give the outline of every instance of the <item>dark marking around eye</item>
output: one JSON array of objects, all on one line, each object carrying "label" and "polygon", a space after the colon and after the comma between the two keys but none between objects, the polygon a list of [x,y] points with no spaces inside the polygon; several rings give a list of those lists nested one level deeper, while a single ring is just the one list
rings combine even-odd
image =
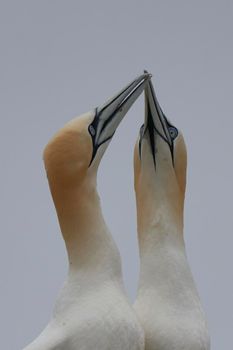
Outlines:
[{"label": "dark marking around eye", "polygon": [[178,131],[175,127],[171,126],[168,128],[171,139],[174,140],[178,135]]},{"label": "dark marking around eye", "polygon": [[171,139],[170,149],[171,153],[173,166],[174,166],[174,141],[176,137],[177,137],[179,133],[178,129],[171,124],[168,120],[166,116],[165,116],[163,112],[163,115],[167,125],[167,128],[169,132]]},{"label": "dark marking around eye", "polygon": [[[165,134],[166,135],[165,131],[167,128],[167,132],[168,130],[170,136],[171,142],[164,137],[154,125],[152,117],[152,115],[149,103],[148,104],[148,121],[146,130],[145,131],[144,129],[144,125],[141,127],[140,132],[139,149],[140,159],[141,157],[141,145],[143,136],[147,130],[148,130],[150,141],[150,145],[154,162],[154,163],[156,167],[156,161],[155,157],[156,153],[156,139],[155,139],[157,135],[161,137],[168,145],[170,149],[173,166],[174,166],[174,142],[175,138],[179,135],[178,129],[168,122],[168,121],[161,108],[160,107],[160,112],[162,116],[158,113],[158,115]],[[164,122],[163,124],[162,120],[163,118]],[[158,112],[158,108],[157,111]]]},{"label": "dark marking around eye", "polygon": [[[178,135],[178,129],[173,126],[168,120],[164,114],[161,107],[160,106],[151,83],[149,83],[151,88],[151,91],[155,108],[161,125],[163,130],[164,135],[156,128],[153,122],[153,120],[149,102],[147,102],[148,108],[148,122],[147,126],[149,134],[151,150],[155,164],[155,156],[156,150],[155,145],[156,141],[154,137],[159,136],[166,142],[170,149],[172,159],[173,167],[174,165],[174,141],[175,139]],[[141,147],[139,142],[139,144],[139,151]]]},{"label": "dark marking around eye", "polygon": [[100,142],[101,143],[96,142],[96,131],[98,126],[100,114],[98,112],[97,107],[95,110],[95,115],[94,119],[90,125],[89,124],[88,130],[91,136],[92,140],[93,149],[92,156],[89,166],[90,166],[96,155],[98,148],[103,144],[108,141],[113,137],[114,133],[110,136],[108,137],[104,140]]},{"label": "dark marking around eye", "polygon": [[96,132],[94,127],[91,125],[89,127],[89,131],[92,136],[95,136]]}]

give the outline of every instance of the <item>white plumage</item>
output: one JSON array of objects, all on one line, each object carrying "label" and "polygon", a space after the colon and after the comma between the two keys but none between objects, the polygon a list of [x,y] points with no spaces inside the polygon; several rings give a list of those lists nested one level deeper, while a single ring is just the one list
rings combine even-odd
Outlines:
[{"label": "white plumage", "polygon": [[[51,321],[39,337],[23,350],[180,350],[210,350],[209,337],[205,319],[186,256],[183,235],[183,213],[186,182],[186,149],[182,134],[170,123],[161,110],[153,89],[149,74],[146,73],[136,79],[119,93],[101,107],[69,122],[55,135],[45,148],[44,159],[48,180],[68,254],[69,268],[68,276],[56,302]],[[97,170],[102,157],[118,125],[130,107],[145,87],[145,122],[140,131],[140,135],[135,147],[135,187],[137,206],[137,218],[140,255],[140,274],[137,299],[133,310],[125,294],[122,277],[120,255],[103,218],[96,184]]]},{"label": "white plumage", "polygon": [[135,151],[135,188],[137,204],[138,234],[140,253],[140,277],[135,308],[145,332],[145,350],[206,350],[210,348],[207,328],[205,319],[186,256],[183,235],[183,210],[185,189],[186,167],[186,152],[184,140],[181,134],[167,119],[163,113],[156,98],[151,81],[145,89],[145,123],[141,130],[139,139],[136,144]]},{"label": "white plumage", "polygon": [[61,129],[52,139],[46,147],[44,153],[44,161],[50,187],[67,250],[69,261],[69,272],[65,283],[56,302],[52,318],[47,327],[35,341],[25,348],[25,350],[139,350],[144,349],[144,339],[142,329],[133,310],[126,297],[123,285],[120,256],[117,248],[104,221],[96,186],[97,169],[103,154],[118,125],[130,107],[142,91],[149,77],[149,74],[143,74],[110,100],[103,106],[72,120]]}]

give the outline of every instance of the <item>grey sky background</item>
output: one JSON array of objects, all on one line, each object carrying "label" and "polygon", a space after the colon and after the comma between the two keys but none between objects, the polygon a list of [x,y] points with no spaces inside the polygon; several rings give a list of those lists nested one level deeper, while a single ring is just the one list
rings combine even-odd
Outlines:
[{"label": "grey sky background", "polygon": [[[233,309],[232,304],[233,291],[232,256],[233,244],[232,181],[233,177],[232,154],[233,115],[232,111],[233,69],[233,2],[208,0],[182,1],[128,1],[124,0],[74,1],[67,0],[33,1],[0,1],[0,46],[1,50],[0,69],[0,139],[1,179],[0,188],[1,236],[0,259],[1,279],[0,317],[1,327],[0,348],[6,350],[19,350],[36,337],[48,322],[55,298],[64,280],[67,269],[66,253],[48,187],[42,160],[42,151],[51,136],[70,119],[104,102],[145,69],[151,72],[159,101],[166,115],[183,132],[188,150],[188,179],[185,212],[185,238],[188,257],[207,317],[211,335],[212,350],[232,348]],[[133,148],[143,117],[143,97],[141,96],[123,121],[103,159],[99,173],[99,191],[101,196],[104,215],[121,252],[126,287],[131,299],[135,298],[139,267],[136,233],[136,216],[133,183]]]}]

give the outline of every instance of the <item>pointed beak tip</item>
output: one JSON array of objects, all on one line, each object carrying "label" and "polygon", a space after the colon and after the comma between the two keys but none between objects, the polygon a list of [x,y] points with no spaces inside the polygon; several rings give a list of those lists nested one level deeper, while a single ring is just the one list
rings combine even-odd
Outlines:
[{"label": "pointed beak tip", "polygon": [[148,78],[152,78],[152,74],[150,73],[146,70],[144,70],[144,74],[147,75]]}]

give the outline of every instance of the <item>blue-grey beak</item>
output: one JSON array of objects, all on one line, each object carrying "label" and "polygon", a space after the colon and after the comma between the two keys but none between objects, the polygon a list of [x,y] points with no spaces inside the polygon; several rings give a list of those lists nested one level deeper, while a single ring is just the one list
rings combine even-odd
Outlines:
[{"label": "blue-grey beak", "polygon": [[154,161],[155,163],[156,143],[156,139],[159,137],[163,139],[168,145],[170,149],[173,160],[173,143],[178,134],[178,130],[170,123],[164,114],[160,106],[156,96],[152,82],[150,80],[145,88],[145,118],[143,127],[141,129],[140,136],[140,140],[139,144],[141,149],[141,143],[144,136],[148,137]]},{"label": "blue-grey beak", "polygon": [[95,116],[92,122],[89,126],[89,132],[92,138],[93,146],[93,151],[92,158],[90,164],[91,164],[96,154],[98,149],[102,144],[106,142],[112,138],[118,126],[130,108],[142,92],[151,76],[149,73],[145,73],[139,76],[113,97],[100,107],[97,107],[95,111]]}]

